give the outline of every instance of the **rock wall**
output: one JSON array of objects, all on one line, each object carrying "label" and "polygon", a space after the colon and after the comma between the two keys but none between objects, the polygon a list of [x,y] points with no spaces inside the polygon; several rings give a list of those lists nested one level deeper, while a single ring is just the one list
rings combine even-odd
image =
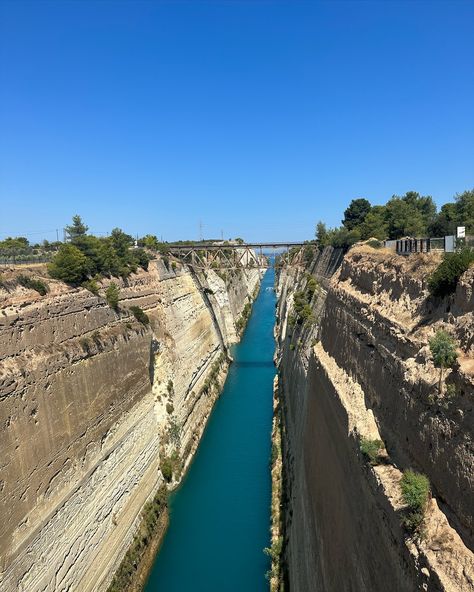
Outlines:
[{"label": "rock wall", "polygon": [[[225,375],[227,346],[237,340],[235,321],[259,285],[259,270],[247,270],[226,283],[212,271],[197,276],[179,265],[168,269],[160,259],[150,263],[148,271],[137,272],[127,280],[116,281],[120,288],[119,312],[112,311],[103,297],[107,282],[102,284],[99,296],[48,279],[49,293],[45,296],[15,285],[15,270],[3,272],[0,293],[0,447],[2,454],[0,469],[0,588],[6,592],[79,590],[83,592],[104,590],[132,539],[142,507],[161,483],[160,456],[168,452],[170,421],[179,426],[182,463],[189,463],[218,392],[201,388],[217,363],[219,382]],[[128,307],[140,306],[150,318],[148,326],[136,321]],[[45,271],[40,266],[23,272],[38,277]]]},{"label": "rock wall", "polygon": [[[465,274],[452,301],[434,302],[427,296],[426,279],[438,260],[424,256],[402,258],[360,245],[349,252],[336,272],[340,254],[328,252],[318,256],[320,262],[306,268],[285,268],[279,276],[278,353],[280,396],[283,422],[284,512],[284,542],[282,558],[285,588],[292,592],[395,591],[431,590],[474,591],[474,557],[472,551],[473,419],[472,348],[472,270]],[[399,483],[405,468],[413,468],[429,475],[433,495],[426,513],[424,540],[409,536],[400,523],[404,507]],[[456,386],[454,398],[437,397],[436,384],[438,374],[429,357],[428,338],[441,326],[457,336],[460,344],[459,365],[451,371],[446,381]],[[310,270],[321,284],[310,302],[314,314],[308,323],[291,325],[294,292],[305,288]],[[360,452],[360,438],[382,439],[386,449],[382,462],[372,467]]]}]

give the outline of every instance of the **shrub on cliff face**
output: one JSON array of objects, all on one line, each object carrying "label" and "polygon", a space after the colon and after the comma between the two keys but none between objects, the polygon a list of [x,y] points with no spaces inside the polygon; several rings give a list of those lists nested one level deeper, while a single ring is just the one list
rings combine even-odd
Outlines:
[{"label": "shrub on cliff face", "polygon": [[148,316],[140,307],[136,306],[132,306],[131,305],[130,310],[136,319],[136,320],[145,325],[149,324],[150,321]]},{"label": "shrub on cliff face", "polygon": [[17,279],[18,283],[25,288],[34,290],[40,294],[44,296],[49,290],[47,284],[41,280],[32,278],[24,275],[20,275]]},{"label": "shrub on cliff face", "polygon": [[106,300],[110,307],[116,310],[118,309],[119,295],[119,288],[115,283],[111,283],[108,287],[105,294]]},{"label": "shrub on cliff face", "polygon": [[171,460],[169,457],[165,457],[162,462],[160,468],[164,478],[167,482],[171,482],[173,475],[173,465]]},{"label": "shrub on cliff face", "polygon": [[379,461],[380,453],[384,446],[382,441],[377,439],[371,440],[372,439],[361,438],[360,445],[360,449],[365,458],[369,461],[371,465],[376,465]]},{"label": "shrub on cliff face", "polygon": [[437,297],[443,297],[455,292],[458,281],[460,277],[474,262],[474,251],[468,248],[465,248],[455,253],[445,253],[442,261],[430,277],[428,281],[428,287],[431,294]]},{"label": "shrub on cliff face", "polygon": [[430,485],[428,477],[426,475],[409,470],[406,470],[403,474],[400,484],[403,499],[407,507],[403,520],[404,526],[412,533],[418,536],[422,536],[422,531],[425,514],[430,495]]},{"label": "shrub on cliff face", "polygon": [[97,296],[99,293],[99,287],[97,283],[94,279],[92,279],[86,281],[82,283],[82,287],[89,291],[93,294]]}]

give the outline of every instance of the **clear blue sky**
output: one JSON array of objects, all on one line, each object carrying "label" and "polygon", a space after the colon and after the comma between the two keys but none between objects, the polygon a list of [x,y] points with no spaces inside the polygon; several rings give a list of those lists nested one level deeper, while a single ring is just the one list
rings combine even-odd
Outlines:
[{"label": "clear blue sky", "polygon": [[80,213],[93,231],[106,232],[116,225],[134,234],[154,233],[166,240],[197,238],[201,219],[205,235],[256,239],[289,240],[312,238],[318,218],[336,226],[351,198],[365,196],[374,204],[411,189],[433,196],[439,205],[474,185],[474,1],[274,1],[43,1],[0,0],[0,238],[7,234],[54,239],[53,229],[63,227],[74,213]]}]

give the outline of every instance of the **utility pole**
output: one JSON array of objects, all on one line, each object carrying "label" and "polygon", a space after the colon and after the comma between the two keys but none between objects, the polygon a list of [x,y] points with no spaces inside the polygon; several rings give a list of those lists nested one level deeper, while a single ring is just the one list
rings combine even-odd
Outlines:
[{"label": "utility pole", "polygon": [[200,219],[199,226],[199,239],[202,243],[203,239],[203,225],[201,220]]}]

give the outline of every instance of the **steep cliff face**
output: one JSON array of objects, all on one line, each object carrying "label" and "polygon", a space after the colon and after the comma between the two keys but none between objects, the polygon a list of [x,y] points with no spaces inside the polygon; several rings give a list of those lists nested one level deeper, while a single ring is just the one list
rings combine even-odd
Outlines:
[{"label": "steep cliff face", "polygon": [[[304,291],[309,279],[306,269],[284,269],[279,278],[279,389],[284,429],[283,454],[285,492],[283,565],[290,591],[394,591],[433,590],[466,591],[474,589],[474,559],[472,554],[473,416],[472,335],[473,327],[472,270],[464,275],[451,302],[435,303],[427,296],[426,278],[438,261],[425,255],[405,259],[366,247],[356,247],[348,253],[329,282],[340,254],[326,252],[324,264],[312,266],[320,285],[311,300],[312,317],[300,324],[292,319],[296,291]],[[423,541],[410,537],[400,523],[404,508],[400,487],[401,472],[410,467],[429,476],[433,495],[427,508]],[[440,326],[447,328],[460,340],[459,365],[450,372],[446,382],[455,385],[455,396],[438,397],[436,386],[438,374],[429,356],[428,340]],[[381,463],[371,466],[360,452],[360,438],[383,440],[386,450]]]},{"label": "steep cliff face", "polygon": [[[178,265],[174,271],[158,260],[151,262],[148,271],[135,273],[126,281],[118,281],[120,292],[119,312],[110,309],[103,297],[47,279],[50,290],[46,297],[15,285],[15,272],[3,272],[0,293],[0,448],[2,452],[0,471],[0,506],[3,512],[0,527],[0,589],[7,591],[104,590],[132,538],[141,508],[161,483],[160,458],[170,451],[170,426],[179,432],[179,450],[182,464],[188,463],[195,449],[219,388],[204,388],[212,375],[215,386],[223,379],[227,365],[226,347],[237,340],[236,320],[259,285],[259,270],[244,271],[226,283],[212,271],[196,275]],[[150,317],[149,325],[139,323],[130,312],[129,306],[139,306]],[[41,267],[24,272],[41,276]]]}]

